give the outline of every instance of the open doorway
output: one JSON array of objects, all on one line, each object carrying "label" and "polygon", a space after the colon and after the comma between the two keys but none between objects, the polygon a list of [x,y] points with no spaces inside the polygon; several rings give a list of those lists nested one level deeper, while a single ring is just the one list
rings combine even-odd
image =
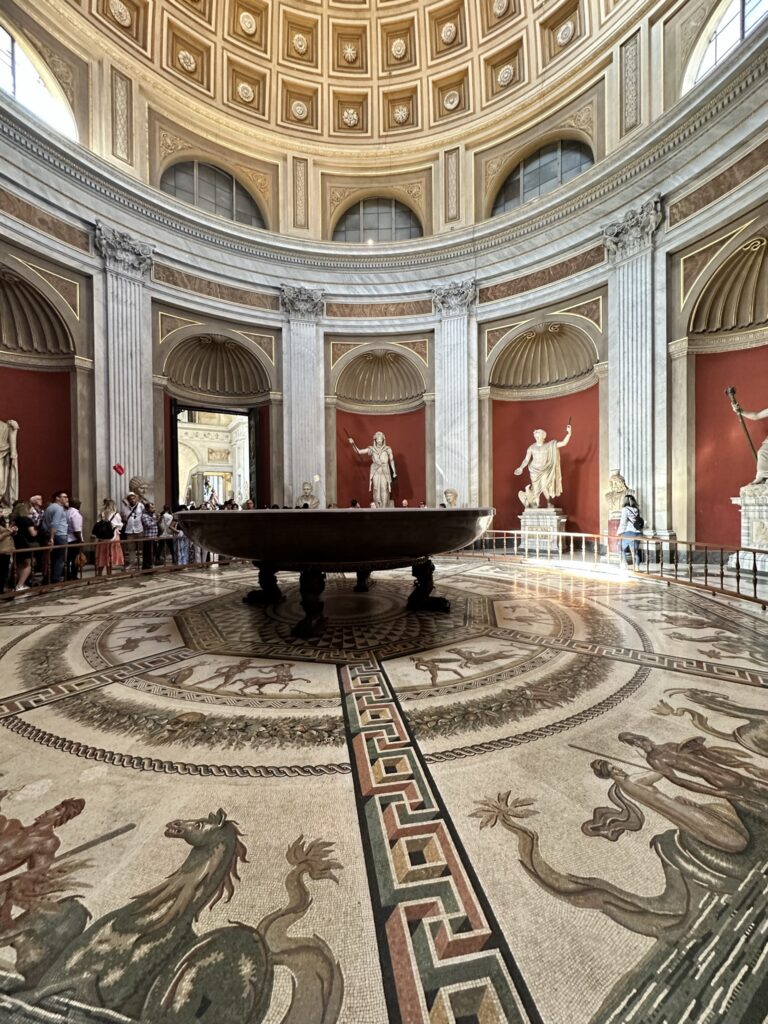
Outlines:
[{"label": "open doorway", "polygon": [[224,410],[190,406],[174,400],[171,411],[172,499],[175,505],[213,503],[220,505],[231,500],[242,506],[249,498],[258,506],[258,471],[259,423],[258,410]]}]

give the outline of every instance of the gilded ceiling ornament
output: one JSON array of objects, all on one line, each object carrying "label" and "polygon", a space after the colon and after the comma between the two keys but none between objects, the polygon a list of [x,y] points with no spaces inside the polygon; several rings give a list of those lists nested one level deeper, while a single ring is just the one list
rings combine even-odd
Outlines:
[{"label": "gilded ceiling ornament", "polygon": [[457,27],[455,23],[449,21],[444,24],[441,29],[440,35],[443,43],[449,45],[455,41],[457,34]]},{"label": "gilded ceiling ornament", "polygon": [[121,27],[126,28],[131,26],[133,18],[131,11],[122,0],[109,0],[109,12],[112,17]]},{"label": "gilded ceiling ornament", "polygon": [[391,52],[393,57],[398,61],[403,59],[407,52],[407,46],[405,40],[402,38],[396,38],[391,45]]},{"label": "gilded ceiling ornament", "polygon": [[509,0],[494,0],[492,9],[495,17],[500,18],[507,12],[509,5]]},{"label": "gilded ceiling ornament", "polygon": [[296,32],[292,38],[292,45],[295,52],[302,56],[306,54],[308,49],[308,41],[306,35]]},{"label": "gilded ceiling ornament", "polygon": [[247,11],[241,11],[239,18],[239,23],[242,31],[248,35],[253,35],[256,33],[257,23],[253,14]]},{"label": "gilded ceiling ornament", "polygon": [[569,19],[558,28],[556,34],[556,40],[559,46],[565,46],[570,42],[574,35],[575,31],[575,26],[573,21]]},{"label": "gilded ceiling ornament", "polygon": [[344,108],[342,115],[342,120],[346,126],[352,128],[357,126],[359,122],[359,113],[353,108]]},{"label": "gilded ceiling ornament", "polygon": [[358,53],[357,47],[351,43],[346,43],[343,48],[343,57],[346,62],[350,64],[354,63],[357,59]]},{"label": "gilded ceiling ornament", "polygon": [[443,105],[446,110],[451,111],[455,110],[459,106],[460,100],[460,93],[456,90],[451,90],[446,93],[443,99]]},{"label": "gilded ceiling ornament", "polygon": [[400,104],[395,107],[393,113],[393,118],[397,124],[403,124],[408,121],[410,113],[408,106],[404,104]]},{"label": "gilded ceiling ornament", "polygon": [[300,100],[295,100],[291,106],[291,112],[294,118],[301,121],[306,120],[309,112],[307,104]]},{"label": "gilded ceiling ornament", "polygon": [[253,102],[255,96],[255,92],[252,86],[246,82],[240,82],[237,87],[237,93],[239,98],[244,102],[249,103]]},{"label": "gilded ceiling ornament", "polygon": [[497,82],[499,86],[504,87],[508,86],[516,78],[516,72],[514,66],[511,64],[507,64],[500,68],[497,74]]},{"label": "gilded ceiling ornament", "polygon": [[182,69],[191,74],[197,70],[197,60],[188,50],[183,49],[177,52],[177,60]]}]

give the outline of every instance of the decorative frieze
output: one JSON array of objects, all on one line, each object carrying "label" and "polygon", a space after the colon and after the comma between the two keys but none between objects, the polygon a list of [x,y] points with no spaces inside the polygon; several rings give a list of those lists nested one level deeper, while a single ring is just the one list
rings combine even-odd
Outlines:
[{"label": "decorative frieze", "polygon": [[641,74],[640,51],[640,32],[638,31],[621,45],[621,135],[627,134],[641,124]]}]

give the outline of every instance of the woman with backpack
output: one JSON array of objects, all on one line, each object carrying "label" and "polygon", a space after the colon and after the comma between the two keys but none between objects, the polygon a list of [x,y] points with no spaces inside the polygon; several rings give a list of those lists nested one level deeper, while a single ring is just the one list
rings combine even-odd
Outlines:
[{"label": "woman with backpack", "polygon": [[631,552],[633,566],[637,568],[638,562],[639,546],[638,539],[643,533],[644,523],[636,500],[633,495],[627,494],[624,499],[617,533],[621,540],[621,558],[622,564],[630,562],[626,555]]},{"label": "woman with backpack", "polygon": [[120,537],[123,521],[117,509],[115,502],[110,499],[105,499],[96,522],[92,530],[92,534],[97,540],[95,558],[96,575],[101,577],[106,567],[106,575],[111,575],[113,566],[124,566],[124,557]]}]

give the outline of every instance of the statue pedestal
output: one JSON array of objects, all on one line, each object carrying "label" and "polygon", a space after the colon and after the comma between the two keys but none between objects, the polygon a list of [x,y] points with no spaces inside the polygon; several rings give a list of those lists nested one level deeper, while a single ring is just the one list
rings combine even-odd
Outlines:
[{"label": "statue pedestal", "polygon": [[562,537],[567,519],[560,508],[527,508],[520,517],[522,537],[517,550],[529,553],[562,553]]},{"label": "statue pedestal", "polygon": [[[741,571],[751,571],[755,561],[758,572],[768,574],[768,483],[749,485],[741,488],[739,497],[731,498],[732,504],[739,506],[741,514],[741,532],[740,543],[742,547],[758,549],[766,553],[740,552],[739,565]],[[728,561],[729,568],[736,569],[736,555],[731,555]]]}]

